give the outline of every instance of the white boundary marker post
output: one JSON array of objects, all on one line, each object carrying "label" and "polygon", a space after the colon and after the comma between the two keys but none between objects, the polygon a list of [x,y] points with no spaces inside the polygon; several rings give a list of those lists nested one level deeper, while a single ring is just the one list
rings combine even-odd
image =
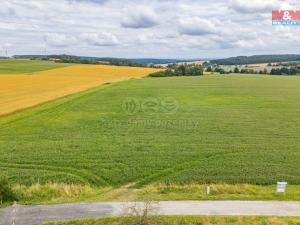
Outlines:
[{"label": "white boundary marker post", "polygon": [[277,182],[277,187],[276,192],[279,193],[285,193],[286,191],[287,182],[283,181],[281,182]]},{"label": "white boundary marker post", "polygon": [[211,191],[211,188],[209,184],[207,187],[206,193],[207,191],[207,195],[209,195]]}]

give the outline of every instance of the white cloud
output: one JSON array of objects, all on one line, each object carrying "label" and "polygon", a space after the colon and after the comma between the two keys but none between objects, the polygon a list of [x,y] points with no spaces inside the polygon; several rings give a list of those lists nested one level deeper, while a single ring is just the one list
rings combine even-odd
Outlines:
[{"label": "white cloud", "polygon": [[278,0],[253,0],[249,1],[241,0],[231,0],[229,6],[239,13],[260,13],[271,12],[272,9],[286,9],[291,7],[289,3],[286,0],[286,2]]},{"label": "white cloud", "polygon": [[2,50],[6,50],[11,47],[14,46],[10,43],[4,43],[0,44],[0,49]]},{"label": "white cloud", "polygon": [[66,47],[71,45],[75,43],[76,39],[73,37],[69,35],[54,33],[47,33],[45,36],[45,40],[48,45],[56,47]]},{"label": "white cloud", "polygon": [[127,14],[121,22],[121,25],[126,28],[137,28],[135,29],[142,28],[149,28],[157,25],[158,23],[158,17],[155,12],[151,9],[146,7],[135,7],[134,9],[132,8],[129,10],[128,10],[126,14]]},{"label": "white cloud", "polygon": [[12,4],[9,2],[4,2],[6,1],[2,2],[1,1],[0,12],[0,16],[11,16],[15,14],[15,9],[14,9]]},{"label": "white cloud", "polygon": [[[80,55],[121,57],[152,57],[177,58],[224,57],[234,55],[247,55],[261,53],[300,53],[298,27],[271,27],[271,9],[300,9],[300,0],[217,0],[213,1],[197,0],[66,0],[6,0],[1,2],[0,13],[0,43],[10,43],[9,54],[43,54],[46,47],[48,53],[60,54],[64,53]],[[100,51],[95,46],[103,46]]]},{"label": "white cloud", "polygon": [[0,21],[0,29],[4,30],[21,31],[31,31],[38,30],[39,28],[38,26],[24,23],[12,22],[5,21],[5,22]]},{"label": "white cloud", "polygon": [[102,32],[100,33],[86,33],[81,35],[81,40],[85,42],[90,45],[99,46],[110,46],[117,45],[119,42],[116,36],[110,33],[106,32]]},{"label": "white cloud", "polygon": [[250,49],[255,48],[260,48],[265,47],[265,42],[261,39],[254,39],[250,40],[240,40],[233,44],[240,48]]},{"label": "white cloud", "polygon": [[211,34],[216,32],[216,28],[215,24],[211,21],[209,20],[196,17],[192,18],[184,18],[179,20],[179,27],[180,33],[188,35],[202,35]]},{"label": "white cloud", "polygon": [[106,0],[68,0],[71,2],[76,2],[74,3],[78,2],[87,3],[91,3],[100,4],[98,3],[102,4],[108,1]]}]

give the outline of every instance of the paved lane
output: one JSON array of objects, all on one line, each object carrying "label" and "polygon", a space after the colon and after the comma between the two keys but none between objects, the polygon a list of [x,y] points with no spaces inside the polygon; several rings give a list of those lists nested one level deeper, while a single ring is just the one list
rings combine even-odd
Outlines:
[{"label": "paved lane", "polygon": [[[270,201],[162,201],[157,203],[157,209],[156,213],[160,215],[243,215],[276,216],[300,216],[300,202]],[[100,203],[79,203],[69,204],[47,205],[28,206],[18,205],[16,207],[16,225],[37,225],[47,221],[87,218],[106,216],[115,216],[124,214],[124,209],[134,204],[143,205],[143,203],[136,203],[128,202],[124,203],[120,202],[102,202]],[[0,225],[8,225],[12,224],[12,215],[14,210],[12,206],[0,210]]]}]

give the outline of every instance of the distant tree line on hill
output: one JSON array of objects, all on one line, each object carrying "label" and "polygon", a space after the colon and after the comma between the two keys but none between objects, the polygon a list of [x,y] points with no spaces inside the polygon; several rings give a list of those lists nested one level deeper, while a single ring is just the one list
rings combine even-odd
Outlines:
[{"label": "distant tree line on hill", "polygon": [[292,67],[290,68],[284,67],[280,68],[273,68],[270,73],[272,75],[295,75],[300,74],[300,67]]},{"label": "distant tree line on hill", "polygon": [[35,59],[44,60],[49,60],[58,62],[71,63],[94,64],[106,64],[120,66],[129,66],[146,67],[157,68],[161,68],[163,67],[159,64],[166,64],[181,63],[195,61],[201,61],[201,59],[170,59],[148,58],[125,58],[103,57],[98,57],[78,56],[62,54],[58,54],[52,55],[54,54],[50,55],[14,55],[13,58],[29,58],[33,60]]},{"label": "distant tree line on hill", "polygon": [[162,77],[179,76],[199,76],[203,75],[203,68],[201,65],[189,64],[181,64],[183,65],[172,64],[168,69],[153,73],[148,76],[155,77]]},{"label": "distant tree line on hill", "polygon": [[90,64],[106,64],[118,66],[129,66],[140,67],[144,67],[147,65],[145,64],[144,64],[132,61],[126,59],[116,58],[107,58],[87,57],[83,57],[68,55],[51,55],[47,57],[46,60],[53,59],[57,59],[56,62],[67,63],[71,63]]},{"label": "distant tree line on hill", "polygon": [[208,72],[217,72],[221,74],[228,74],[232,73],[243,74],[261,74],[280,75],[295,75],[300,74],[300,66],[284,67],[278,68],[274,68],[269,72],[265,67],[264,69],[259,71],[252,69],[243,68],[239,69],[240,68],[236,67],[232,70],[227,71],[224,69],[220,67],[216,67],[214,68],[211,66],[210,66],[206,68],[207,73]]},{"label": "distant tree line on hill", "polygon": [[47,60],[54,61],[58,63],[65,63],[86,64],[102,64],[109,65],[122,66],[143,67],[153,67],[143,63],[137,62],[133,60],[119,58],[99,57],[86,57],[82,56],[66,55],[19,55],[13,57],[16,58],[29,58],[33,60]]},{"label": "distant tree line on hill", "polygon": [[252,64],[266,63],[279,62],[296,61],[300,61],[300,55],[294,54],[289,54],[285,55],[261,55],[245,56],[241,56],[233,57],[222,59],[211,60],[210,62],[213,64],[222,65],[233,65]]},{"label": "distant tree line on hill", "polygon": [[172,59],[164,59],[148,58],[132,58],[134,59],[129,59],[129,60],[144,64],[167,64],[172,63],[185,62],[189,60]]}]

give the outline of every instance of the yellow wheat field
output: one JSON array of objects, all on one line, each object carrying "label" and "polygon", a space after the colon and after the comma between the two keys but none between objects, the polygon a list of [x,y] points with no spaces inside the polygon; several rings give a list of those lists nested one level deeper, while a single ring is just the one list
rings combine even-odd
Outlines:
[{"label": "yellow wheat field", "polygon": [[95,87],[108,82],[115,82],[125,80],[132,78],[140,78],[157,71],[157,69],[130,67],[122,67],[103,65],[75,65],[72,66],[27,74],[11,75],[0,75],[0,115],[8,114],[22,109],[27,108],[52,100],[68,95]]}]

